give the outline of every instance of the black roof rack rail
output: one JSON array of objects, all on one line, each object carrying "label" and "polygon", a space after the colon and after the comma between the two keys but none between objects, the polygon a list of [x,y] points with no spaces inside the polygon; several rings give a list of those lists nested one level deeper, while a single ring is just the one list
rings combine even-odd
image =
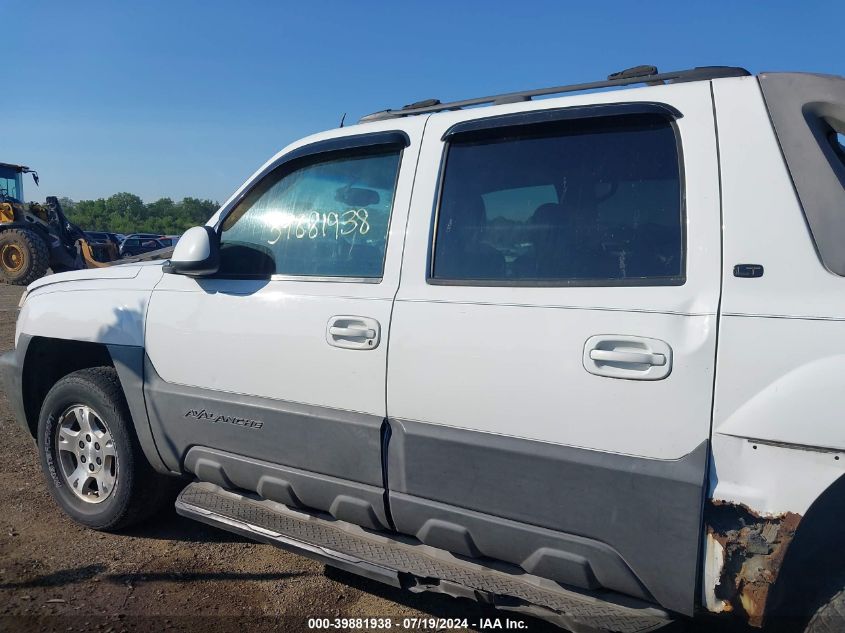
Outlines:
[{"label": "black roof rack rail", "polygon": [[658,85],[666,83],[678,83],[730,77],[750,76],[749,71],[743,68],[726,66],[707,66],[673,72],[659,73],[655,66],[638,66],[608,75],[607,80],[500,94],[444,103],[436,99],[429,99],[411,104],[395,110],[390,109],[366,115],[359,120],[360,123],[389,119],[413,115],[458,109],[485,104],[502,104],[529,101],[534,97],[637,84]]}]

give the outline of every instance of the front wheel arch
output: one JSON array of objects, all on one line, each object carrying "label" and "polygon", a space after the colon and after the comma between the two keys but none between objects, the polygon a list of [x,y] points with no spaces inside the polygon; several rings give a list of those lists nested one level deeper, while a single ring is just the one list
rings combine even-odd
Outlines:
[{"label": "front wheel arch", "polygon": [[52,386],[65,376],[77,370],[93,367],[114,366],[108,348],[104,344],[36,336],[29,339],[24,359],[22,375],[22,395],[27,425],[33,438],[37,436],[38,420],[44,399]]},{"label": "front wheel arch", "polygon": [[150,428],[143,391],[143,374],[144,348],[128,345],[116,345],[36,336],[28,339],[24,334],[18,346],[26,345],[22,376],[22,392],[25,418],[31,435],[36,438],[39,415],[44,399],[53,385],[65,376],[77,370],[95,367],[112,367],[117,371],[122,391],[128,405],[136,435],[147,460],[156,471],[165,474],[180,475],[168,469],[160,457]]}]

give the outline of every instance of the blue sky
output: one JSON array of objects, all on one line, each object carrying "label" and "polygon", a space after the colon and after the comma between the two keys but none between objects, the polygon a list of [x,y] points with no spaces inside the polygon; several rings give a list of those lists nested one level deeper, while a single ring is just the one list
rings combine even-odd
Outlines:
[{"label": "blue sky", "polygon": [[715,64],[740,65],[752,70],[807,70],[845,75],[845,50],[840,43],[845,10],[842,0],[747,2],[498,2],[439,2],[296,2],[243,1],[53,2],[0,0],[4,40],[3,95],[0,99],[0,161],[27,164],[40,170],[41,188],[26,183],[29,200],[53,194],[82,200],[128,190],[149,201],[162,197],[202,196],[222,201],[271,154],[298,137],[336,126],[345,111],[348,123],[369,112],[432,97],[443,100],[603,78],[611,72],[639,64],[653,64],[664,70]]}]

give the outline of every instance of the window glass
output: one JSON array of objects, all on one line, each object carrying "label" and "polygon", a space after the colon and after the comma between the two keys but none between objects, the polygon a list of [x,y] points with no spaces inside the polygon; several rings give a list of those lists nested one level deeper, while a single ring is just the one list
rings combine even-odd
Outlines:
[{"label": "window glass", "polygon": [[266,278],[273,274],[308,276],[378,278],[382,276],[387,235],[400,156],[399,149],[361,155],[336,157],[294,166],[284,165],[267,176],[233,211],[222,224],[220,275]]},{"label": "window glass", "polygon": [[684,274],[682,198],[677,145],[672,125],[662,117],[647,114],[491,130],[460,135],[450,143],[443,179],[435,238],[432,279],[526,284],[613,283],[682,283]]},{"label": "window glass", "polygon": [[19,189],[20,176],[15,169],[8,167],[0,166],[0,199],[9,198],[16,200],[21,200]]},{"label": "window glass", "polygon": [[844,165],[845,163],[845,134],[838,132],[834,132],[832,136],[832,143],[835,151]]}]

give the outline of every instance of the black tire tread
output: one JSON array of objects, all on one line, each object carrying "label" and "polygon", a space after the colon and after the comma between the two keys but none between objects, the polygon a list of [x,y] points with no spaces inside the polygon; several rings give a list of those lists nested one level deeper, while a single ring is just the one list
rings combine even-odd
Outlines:
[{"label": "black tire tread", "polygon": [[6,282],[12,285],[26,286],[45,275],[49,266],[49,251],[47,245],[43,239],[31,230],[23,229],[7,229],[0,233],[0,238],[7,235],[15,237],[29,252],[31,260],[29,270],[26,275],[18,279],[9,279],[4,271],[0,265],[1,270]]},{"label": "black tire tread", "polygon": [[840,590],[836,593],[824,604],[817,610],[804,629],[804,633],[841,633],[845,628],[845,586],[845,579],[839,583]]},{"label": "black tire tread", "polygon": [[129,430],[129,439],[133,460],[133,468],[123,472],[121,484],[130,486],[132,490],[131,499],[121,513],[106,523],[88,526],[103,531],[116,531],[127,528],[143,521],[160,511],[173,496],[173,480],[156,472],[149,464],[135,435],[130,413],[116,370],[112,367],[95,367],[79,370],[67,375],[55,384],[53,389],[60,385],[74,384],[88,391],[97,391],[111,406],[111,410],[102,413],[113,420],[118,415],[125,423],[125,428]]}]

